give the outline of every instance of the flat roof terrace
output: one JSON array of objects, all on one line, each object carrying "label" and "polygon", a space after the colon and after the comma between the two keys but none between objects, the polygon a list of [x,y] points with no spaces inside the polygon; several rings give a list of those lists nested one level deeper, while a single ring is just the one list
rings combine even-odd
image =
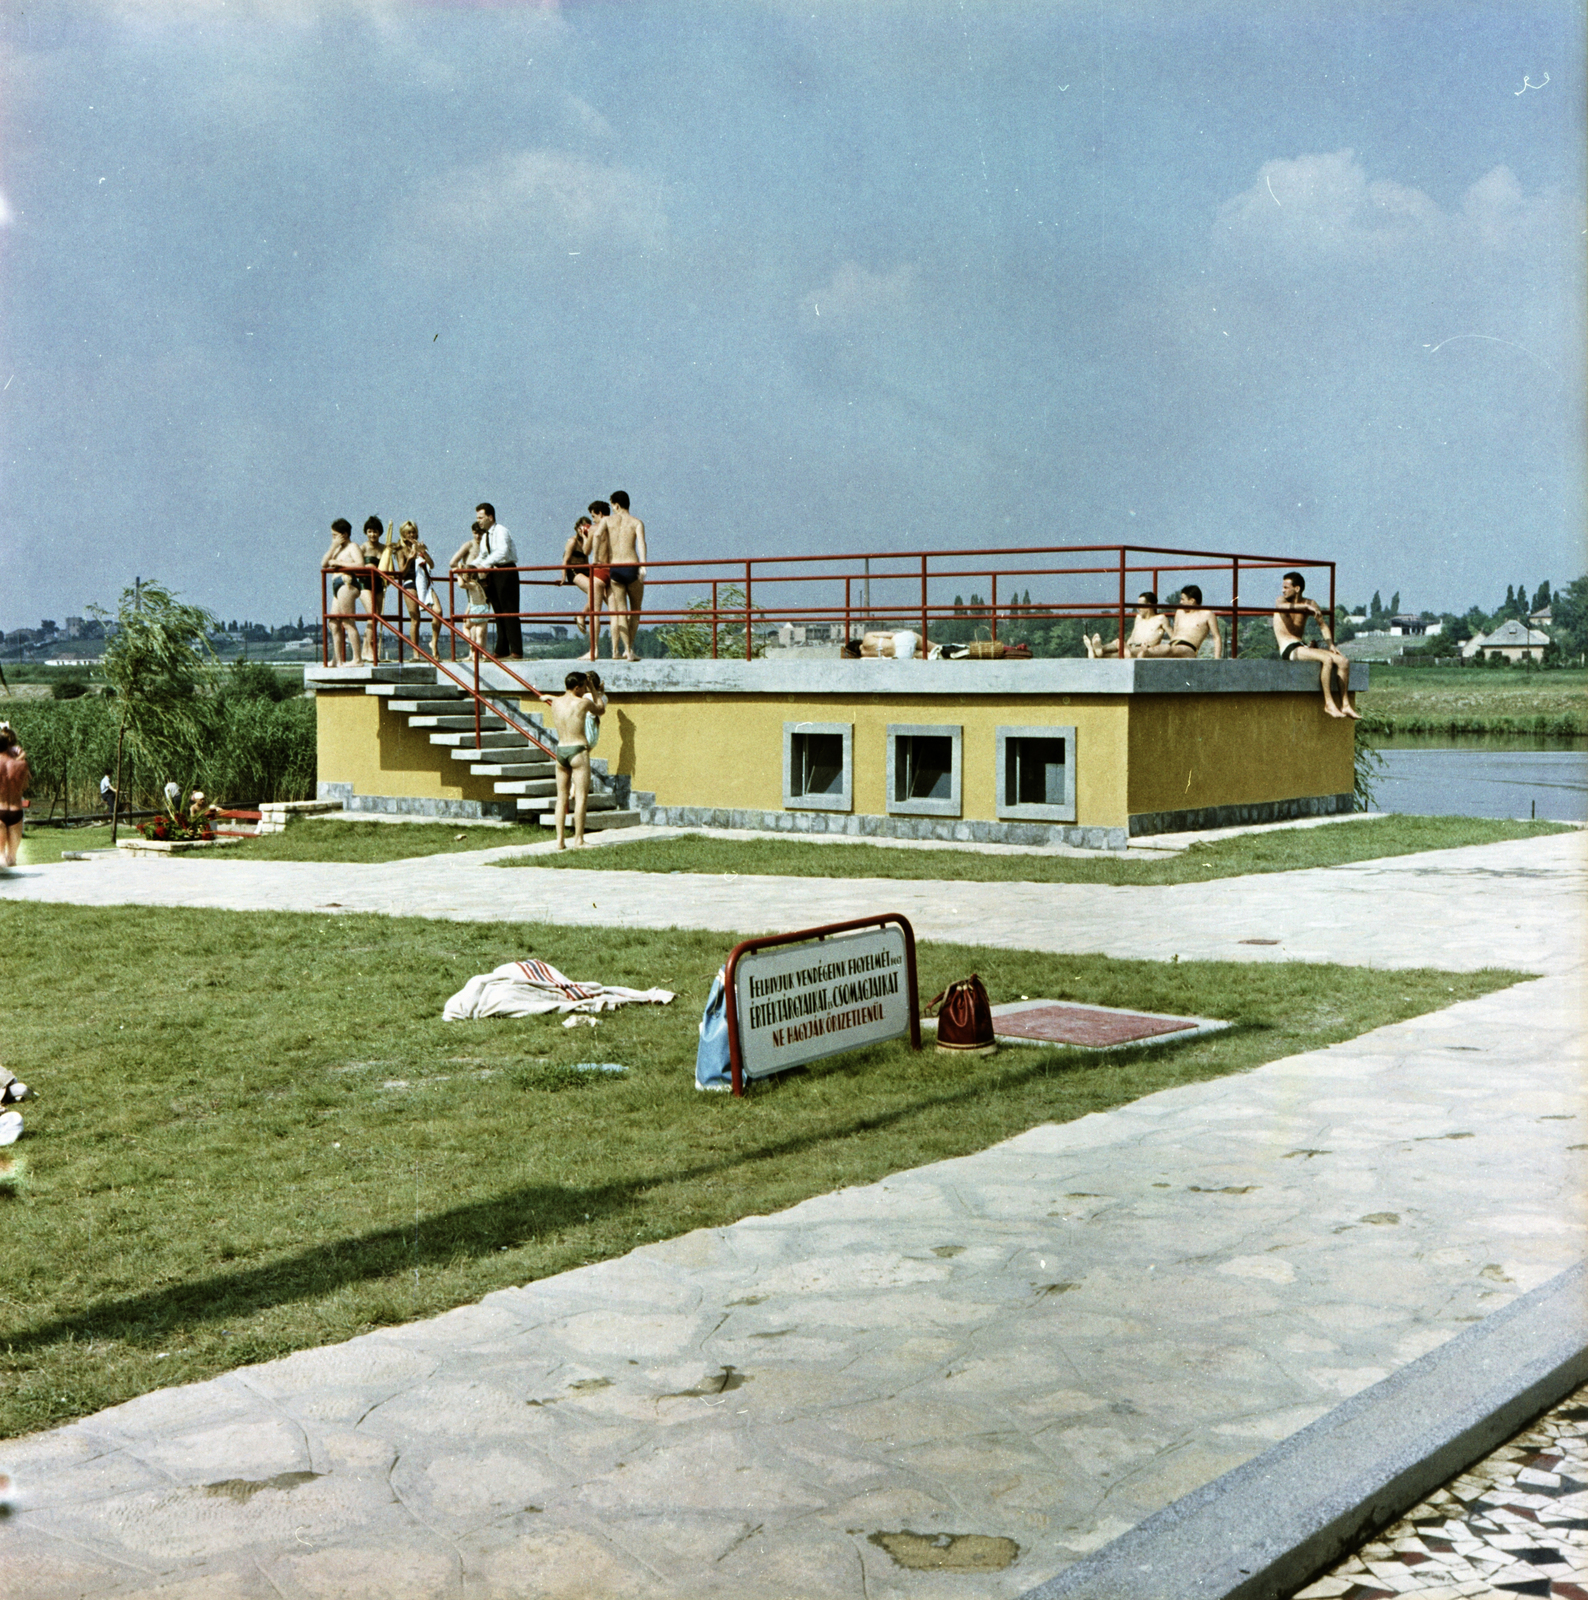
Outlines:
[{"label": "flat roof terrace", "polygon": [[[1240,584],[1272,591],[1274,571],[1325,572],[1333,608],[1334,563],[1285,557],[1114,545],[649,562],[626,588],[667,640],[669,658],[602,662],[618,743],[602,745],[602,787],[627,818],[674,824],[1122,848],[1132,835],[1345,812],[1353,808],[1354,739],[1348,725],[1324,713],[1316,665],[1238,658],[1240,618],[1271,613],[1275,599],[1243,604]],[[326,630],[363,626],[362,653],[388,662],[307,673],[319,696],[320,795],[411,804],[546,812],[535,748],[510,763],[489,759],[488,746],[544,744],[536,687],[556,689],[574,664],[516,660],[519,628],[549,621],[619,638],[619,610],[602,619],[602,568],[524,566],[491,574],[497,650],[468,637],[451,575],[436,589],[429,647],[422,647],[415,579],[366,568],[353,612],[345,588]],[[1139,593],[1196,577],[1193,601],[1229,624],[1229,659],[1126,658],[1127,621]],[[1085,628],[1115,629],[1111,658],[929,659],[930,646],[1021,632],[1051,651],[1056,623],[1075,649]],[[764,652],[770,635],[793,621],[835,643],[888,632],[915,634],[909,660]],[[362,674],[432,677],[441,693],[468,697],[467,714],[436,723],[435,708],[402,698],[408,729],[380,713],[380,687]],[[559,611],[540,609],[555,590]]]}]

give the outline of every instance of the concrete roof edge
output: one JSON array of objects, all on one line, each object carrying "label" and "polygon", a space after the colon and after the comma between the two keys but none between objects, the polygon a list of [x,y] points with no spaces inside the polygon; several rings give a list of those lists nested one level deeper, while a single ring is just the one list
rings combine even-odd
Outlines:
[{"label": "concrete roof edge", "polygon": [[1303,1586],[1439,1487],[1478,1461],[1588,1379],[1588,1261],[1583,1261],[1347,1401],[1284,1441],[1151,1516],[1124,1535],[1022,1596],[1021,1600],[1276,1600]]},{"label": "concrete roof edge", "polygon": [[[807,662],[663,659],[598,663],[607,691],[619,697],[655,693],[756,693],[794,698],[818,695],[963,696],[980,695],[1002,698],[1043,695],[1119,696],[1248,693],[1318,693],[1319,680],[1317,664],[1263,659],[1178,661],[1057,659],[1009,662],[930,662],[820,659]],[[486,666],[480,679],[494,688],[511,688],[505,676]],[[1359,663],[1352,670],[1353,688],[1368,688],[1368,670]],[[554,663],[525,663],[520,672],[526,675]]]}]

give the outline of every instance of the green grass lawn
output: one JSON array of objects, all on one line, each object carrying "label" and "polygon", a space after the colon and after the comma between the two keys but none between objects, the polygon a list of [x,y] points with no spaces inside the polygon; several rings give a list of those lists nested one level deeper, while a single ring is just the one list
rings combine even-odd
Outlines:
[{"label": "green grass lawn", "polygon": [[643,839],[599,849],[507,859],[500,866],[829,877],[1161,885],[1334,865],[1391,856],[1530,837],[1567,830],[1561,824],[1405,816],[1397,816],[1308,828],[1239,835],[1155,860],[1112,860],[1107,858],[993,854],[945,849],[908,850],[857,844],[819,844],[797,839],[728,840],[691,833],[668,839]]},{"label": "green grass lawn", "polygon": [[307,819],[290,825],[285,831],[225,847],[226,859],[370,862],[382,862],[516,845],[543,844],[556,836],[537,825],[513,825],[501,828],[446,824],[355,822]]},{"label": "green grass lawn", "polygon": [[[537,826],[488,827],[435,824],[400,824],[307,820],[291,825],[285,832],[217,847],[216,859],[379,862],[513,845],[544,843],[552,835]],[[37,865],[60,860],[61,852],[110,848],[110,827],[32,829],[25,836],[18,864]],[[119,831],[122,838],[136,835],[136,829],[123,821]]]},{"label": "green grass lawn", "polygon": [[1370,673],[1370,688],[1360,704],[1370,733],[1510,733],[1588,735],[1588,670],[1566,669],[1542,671],[1511,669],[1373,667]]},{"label": "green grass lawn", "polygon": [[[994,881],[1081,882],[1152,885],[1288,870],[1563,832],[1562,824],[1456,818],[1394,817],[1233,837],[1160,860],[1133,861],[1037,855],[992,855],[950,849],[902,850],[865,845],[823,845],[801,840],[720,841],[691,833],[672,840],[640,840],[578,851],[509,859],[502,865],[621,870]],[[213,859],[379,862],[548,841],[547,831],[535,826],[496,828],[306,820],[279,834],[219,847]],[[35,866],[59,860],[62,851],[109,848],[109,828],[29,830],[18,862]]]},{"label": "green grass lawn", "polygon": [[[103,827],[28,827],[19,850],[18,864],[23,866],[48,864],[60,860],[63,851],[109,849],[111,830],[108,824]],[[121,836],[126,836],[128,825],[122,823]]]},{"label": "green grass lawn", "polygon": [[[924,944],[919,952],[922,995],[977,969],[998,1001],[1029,994],[1219,1017],[1235,1025],[1220,1035],[1105,1054],[1014,1049],[985,1060],[878,1046],[761,1086],[745,1102],[693,1090],[696,1025],[710,979],[737,936],[679,931],[590,930],[384,918],[0,904],[0,937],[8,954],[4,1062],[40,1091],[0,1189],[0,1436],[41,1428],[147,1391],[468,1303],[484,1293],[932,1160],[973,1152],[1042,1121],[1071,1119],[1166,1087],[1230,1073],[1508,985],[1516,973],[1391,972],[1272,963],[1150,963]],[[442,1023],[442,1002],[471,975],[533,950],[575,977],[678,991],[670,1008],[639,1007],[566,1031],[556,1018]],[[584,1060],[625,1063],[625,1077],[574,1071]]]}]

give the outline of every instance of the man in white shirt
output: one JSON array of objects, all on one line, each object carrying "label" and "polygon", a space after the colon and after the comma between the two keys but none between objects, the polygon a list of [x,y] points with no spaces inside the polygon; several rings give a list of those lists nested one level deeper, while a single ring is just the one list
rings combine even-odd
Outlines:
[{"label": "man in white shirt", "polygon": [[508,530],[495,519],[494,506],[483,501],[477,506],[474,527],[480,538],[479,568],[484,569],[483,584],[494,613],[496,630],[495,653],[502,660],[522,660],[522,633],[520,619],[520,585],[513,542]]}]

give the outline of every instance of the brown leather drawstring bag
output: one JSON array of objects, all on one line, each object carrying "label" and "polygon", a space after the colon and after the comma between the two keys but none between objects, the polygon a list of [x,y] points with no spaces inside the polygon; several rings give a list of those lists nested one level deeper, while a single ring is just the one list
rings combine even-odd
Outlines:
[{"label": "brown leather drawstring bag", "polygon": [[991,1052],[996,1049],[989,996],[978,974],[951,984],[929,1004],[928,1010],[937,1012],[937,1048],[941,1050]]}]

